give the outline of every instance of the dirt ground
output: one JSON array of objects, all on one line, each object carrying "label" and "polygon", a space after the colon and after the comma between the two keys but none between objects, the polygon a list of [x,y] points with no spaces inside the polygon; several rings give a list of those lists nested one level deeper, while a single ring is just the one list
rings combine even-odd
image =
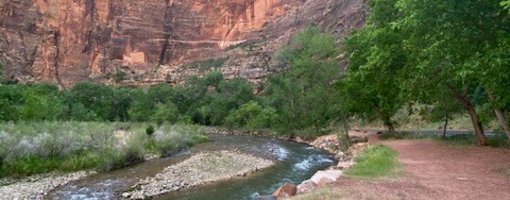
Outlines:
[{"label": "dirt ground", "polygon": [[510,200],[510,150],[486,147],[471,147],[451,146],[434,140],[410,140],[380,141],[376,138],[370,137],[369,143],[382,143],[400,152],[399,160],[403,165],[403,175],[397,178],[376,179],[342,178],[333,186],[333,190],[340,193],[343,199],[428,199],[467,200],[471,199],[484,200]]}]

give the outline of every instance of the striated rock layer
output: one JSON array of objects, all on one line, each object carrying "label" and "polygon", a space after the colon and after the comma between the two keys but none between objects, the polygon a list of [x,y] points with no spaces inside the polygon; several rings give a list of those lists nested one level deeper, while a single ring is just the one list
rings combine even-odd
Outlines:
[{"label": "striated rock layer", "polygon": [[240,77],[246,78],[255,83],[276,70],[271,61],[271,56],[276,49],[287,42],[293,33],[311,23],[318,25],[324,29],[335,33],[340,38],[354,28],[362,26],[364,22],[364,0],[71,0],[0,0],[0,59],[4,64],[4,78],[13,78],[23,82],[38,81],[53,82],[65,87],[82,80],[91,80],[109,83],[120,83],[136,85],[153,84],[161,82],[180,83],[191,75],[202,75],[211,70],[220,70],[227,78]]}]

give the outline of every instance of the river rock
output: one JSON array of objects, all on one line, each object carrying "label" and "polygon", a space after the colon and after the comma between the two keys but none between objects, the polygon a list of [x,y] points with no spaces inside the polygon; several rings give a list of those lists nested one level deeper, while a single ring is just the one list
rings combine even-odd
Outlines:
[{"label": "river rock", "polygon": [[287,198],[296,195],[297,191],[297,186],[293,184],[289,183],[286,183],[283,185],[274,192],[273,195],[274,196],[277,198]]},{"label": "river rock", "polygon": [[314,182],[310,180],[306,180],[297,186],[297,194],[300,194],[309,192],[313,190],[317,187],[317,184]]},{"label": "river rock", "polygon": [[124,194],[123,192],[121,196],[124,198],[128,198],[132,195],[130,193],[126,192]]},{"label": "river rock", "polygon": [[315,174],[314,174],[310,180],[320,186],[325,185],[329,183],[335,182],[343,173],[341,170],[325,170],[323,171],[319,171]]},{"label": "river rock", "polygon": [[353,164],[352,160],[348,161],[339,162],[337,165],[337,168],[340,169],[346,169],[352,167],[354,163]]}]

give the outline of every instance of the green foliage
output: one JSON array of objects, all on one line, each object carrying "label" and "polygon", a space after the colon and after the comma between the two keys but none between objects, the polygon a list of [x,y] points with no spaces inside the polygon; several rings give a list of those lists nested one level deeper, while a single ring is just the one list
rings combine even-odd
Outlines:
[{"label": "green foliage", "polygon": [[283,47],[278,53],[277,58],[279,63],[289,69],[284,73],[270,76],[265,102],[278,111],[277,128],[283,132],[293,132],[312,127],[317,134],[320,128],[326,125],[332,120],[338,117],[338,109],[337,93],[332,84],[339,76],[340,63],[336,59],[339,53],[335,45],[335,42],[331,34],[321,32],[318,28],[312,27],[308,27],[307,29],[299,33],[293,41],[290,46]]},{"label": "green foliage", "polygon": [[147,136],[152,137],[152,136],[155,131],[154,127],[153,125],[149,125],[146,129],[146,131],[145,131]]},{"label": "green foliage", "polygon": [[504,0],[500,2],[500,5],[506,9],[507,9],[510,15],[510,0]]},{"label": "green foliage", "polygon": [[393,126],[392,118],[399,109],[404,105],[404,101],[401,95],[401,79],[403,75],[401,72],[407,61],[407,56],[405,51],[404,51],[400,33],[392,28],[390,22],[398,17],[398,11],[390,5],[395,4],[396,0],[377,0],[371,2],[372,13],[368,19],[368,25],[346,39],[345,46],[346,53],[349,59],[349,66],[347,75],[343,81],[338,85],[343,97],[349,111],[362,118],[371,120],[380,119],[389,127]]},{"label": "green foliage", "polygon": [[362,151],[359,155],[354,158],[356,163],[353,167],[346,170],[345,174],[350,176],[365,177],[376,177],[395,176],[399,175],[400,171],[401,165],[397,160],[398,152],[386,146],[382,145],[373,145]]},{"label": "green foliage", "polygon": [[[484,104],[480,99],[491,97],[488,102],[490,108],[508,111],[508,90],[502,89],[508,87],[507,75],[509,63],[510,33],[508,16],[499,5],[499,0],[475,1],[436,0],[432,1],[406,0],[375,0],[370,2],[370,14],[365,27],[348,38],[345,47],[349,60],[349,73],[339,89],[349,96],[346,101],[353,112],[364,118],[374,117],[382,120],[391,125],[391,116],[405,103],[417,102],[434,105],[442,111],[456,111],[459,104],[470,113],[479,143],[483,146],[484,140],[483,131],[479,124],[480,115],[474,107]],[[446,105],[451,101],[457,101],[457,105]]]},{"label": "green foliage", "polygon": [[104,121],[111,120],[110,110],[113,108],[111,103],[113,99],[114,92],[112,88],[104,85],[88,82],[81,82],[74,85],[70,90],[73,99],[73,103],[77,103],[81,104],[88,110],[94,112],[96,116],[100,119]]},{"label": "green foliage", "polygon": [[161,124],[164,122],[176,123],[178,120],[179,116],[179,112],[177,106],[171,102],[169,102],[165,104],[157,104],[155,110],[155,112],[152,117],[151,120],[157,123],[157,124]]},{"label": "green foliage", "polygon": [[272,108],[268,107],[269,108],[264,108],[255,101],[251,101],[238,108],[240,109],[234,110],[229,114],[226,120],[226,124],[229,126],[234,127],[260,128],[265,128],[272,127],[275,119],[276,121],[277,115],[276,111]]}]

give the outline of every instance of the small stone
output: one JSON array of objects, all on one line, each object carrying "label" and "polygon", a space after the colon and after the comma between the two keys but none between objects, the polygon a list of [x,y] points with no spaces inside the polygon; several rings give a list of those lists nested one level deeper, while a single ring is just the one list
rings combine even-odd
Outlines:
[{"label": "small stone", "polygon": [[130,193],[126,192],[124,194],[123,192],[121,196],[124,198],[128,198],[132,195]]}]

